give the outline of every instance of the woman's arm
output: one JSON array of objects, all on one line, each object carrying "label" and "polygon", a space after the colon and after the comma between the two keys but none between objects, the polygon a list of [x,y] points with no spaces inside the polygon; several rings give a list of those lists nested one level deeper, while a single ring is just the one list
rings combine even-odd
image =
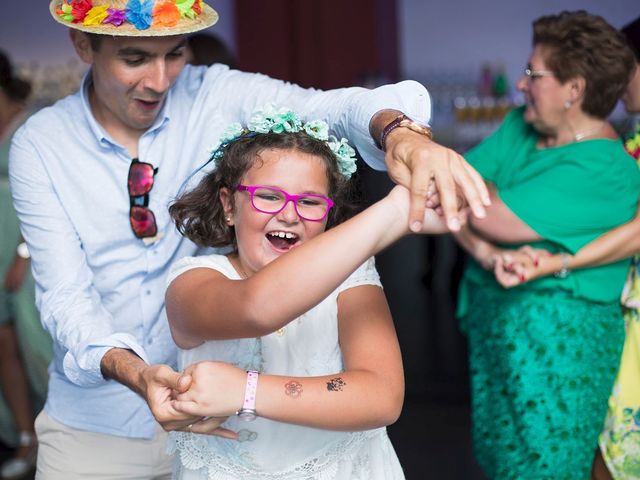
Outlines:
[{"label": "woman's arm", "polygon": [[[583,247],[573,256],[564,253],[569,271],[612,263],[632,256],[640,251],[640,208],[634,219],[627,223],[607,232]],[[537,262],[531,262],[531,254],[519,255],[514,251],[510,255],[510,261],[506,262],[502,259],[500,267],[496,272],[497,279],[505,287],[513,286],[519,283],[512,277],[516,273],[527,281],[547,276],[559,271],[563,268],[563,254],[537,256]]]},{"label": "woman's arm", "polygon": [[502,250],[472,231],[472,229],[468,227],[464,227],[459,232],[452,234],[461,247],[485,269],[490,270],[494,269],[495,259],[504,251]]},{"label": "woman's arm", "polygon": [[[231,280],[216,271],[204,268],[190,270],[177,277],[169,286],[166,296],[166,308],[174,339],[181,348],[190,348],[207,339],[247,338],[261,336],[277,330],[314,306],[327,296],[368,258],[408,233],[409,191],[399,185],[386,197],[350,220],[320,235],[276,259],[246,280]],[[427,233],[442,233],[447,230],[443,220],[432,210],[427,210],[423,231]]]},{"label": "woman's arm", "polygon": [[[404,395],[404,384],[401,355],[391,316],[382,289],[371,284],[348,289],[338,296],[339,336],[345,371],[318,377],[296,377],[260,375],[256,394],[256,411],[259,416],[282,422],[334,430],[351,431],[372,429],[394,423],[400,414]],[[173,406],[178,410],[191,415],[216,417],[234,415],[243,404],[246,376],[246,372],[227,364],[216,362],[201,362],[185,370],[194,378],[189,391],[178,396]]]},{"label": "woman's arm", "polygon": [[507,243],[524,243],[536,241],[542,239],[539,235],[510,210],[508,206],[502,201],[494,187],[489,187],[491,204],[487,209],[485,218],[470,217],[469,223],[475,232],[487,240],[492,242]]}]

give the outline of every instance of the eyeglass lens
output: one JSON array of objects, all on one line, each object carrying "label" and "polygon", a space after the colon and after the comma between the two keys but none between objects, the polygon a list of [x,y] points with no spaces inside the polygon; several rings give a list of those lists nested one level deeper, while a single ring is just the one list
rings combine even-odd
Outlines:
[{"label": "eyeglass lens", "polygon": [[154,176],[158,171],[150,164],[133,159],[129,170],[128,181],[128,186],[130,201],[130,225],[136,237],[141,238],[150,237],[156,235],[157,231],[157,226],[154,213],[148,207],[149,195],[154,183]]},{"label": "eyeglass lens", "polygon": [[[321,220],[326,216],[331,206],[330,200],[325,197],[309,194],[307,195],[288,195],[293,198],[296,211],[301,218],[314,221]],[[252,197],[252,201],[253,205],[256,209],[265,213],[277,213],[284,209],[288,200],[286,192],[275,189],[263,187],[253,188]]]}]

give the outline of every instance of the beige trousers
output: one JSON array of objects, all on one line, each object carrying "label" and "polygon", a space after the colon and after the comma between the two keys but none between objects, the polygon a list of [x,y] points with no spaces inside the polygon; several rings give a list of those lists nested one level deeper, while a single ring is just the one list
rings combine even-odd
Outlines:
[{"label": "beige trousers", "polygon": [[169,480],[171,476],[173,457],[166,453],[167,433],[159,426],[154,438],[150,440],[128,438],[80,430],[69,427],[53,419],[43,410],[36,419],[35,428],[39,444],[38,452],[36,480]]}]

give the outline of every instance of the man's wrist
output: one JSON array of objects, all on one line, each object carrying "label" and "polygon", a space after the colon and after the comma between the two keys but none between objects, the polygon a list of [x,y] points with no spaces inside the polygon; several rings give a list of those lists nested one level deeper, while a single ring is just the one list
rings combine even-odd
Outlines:
[{"label": "man's wrist", "polygon": [[369,127],[369,131],[372,138],[377,147],[381,149],[380,141],[381,141],[383,131],[386,126],[404,112],[392,109],[379,110],[374,114],[370,121]]}]

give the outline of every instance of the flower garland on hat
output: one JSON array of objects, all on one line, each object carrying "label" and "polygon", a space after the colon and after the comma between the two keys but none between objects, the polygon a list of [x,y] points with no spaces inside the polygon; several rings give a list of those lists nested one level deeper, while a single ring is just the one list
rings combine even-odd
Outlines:
[{"label": "flower garland on hat", "polygon": [[259,134],[274,133],[294,133],[303,132],[315,139],[325,142],[330,148],[337,160],[339,172],[349,179],[356,170],[356,152],[349,144],[346,138],[338,139],[334,136],[328,134],[329,128],[327,123],[322,120],[314,120],[304,123],[296,113],[287,108],[277,109],[272,103],[253,112],[247,127],[243,127],[239,122],[232,123],[222,132],[220,140],[211,149],[211,160],[216,161],[224,155],[226,146],[240,138],[245,138]]},{"label": "flower garland on hat", "polygon": [[109,24],[118,27],[127,22],[139,30],[146,30],[152,26],[165,27],[175,27],[182,18],[193,19],[202,13],[202,0],[129,0],[124,9],[114,8],[107,4],[94,6],[92,0],[63,0],[61,5],[56,10],[56,14],[65,21],[77,24],[81,23],[86,26],[96,26]]}]

